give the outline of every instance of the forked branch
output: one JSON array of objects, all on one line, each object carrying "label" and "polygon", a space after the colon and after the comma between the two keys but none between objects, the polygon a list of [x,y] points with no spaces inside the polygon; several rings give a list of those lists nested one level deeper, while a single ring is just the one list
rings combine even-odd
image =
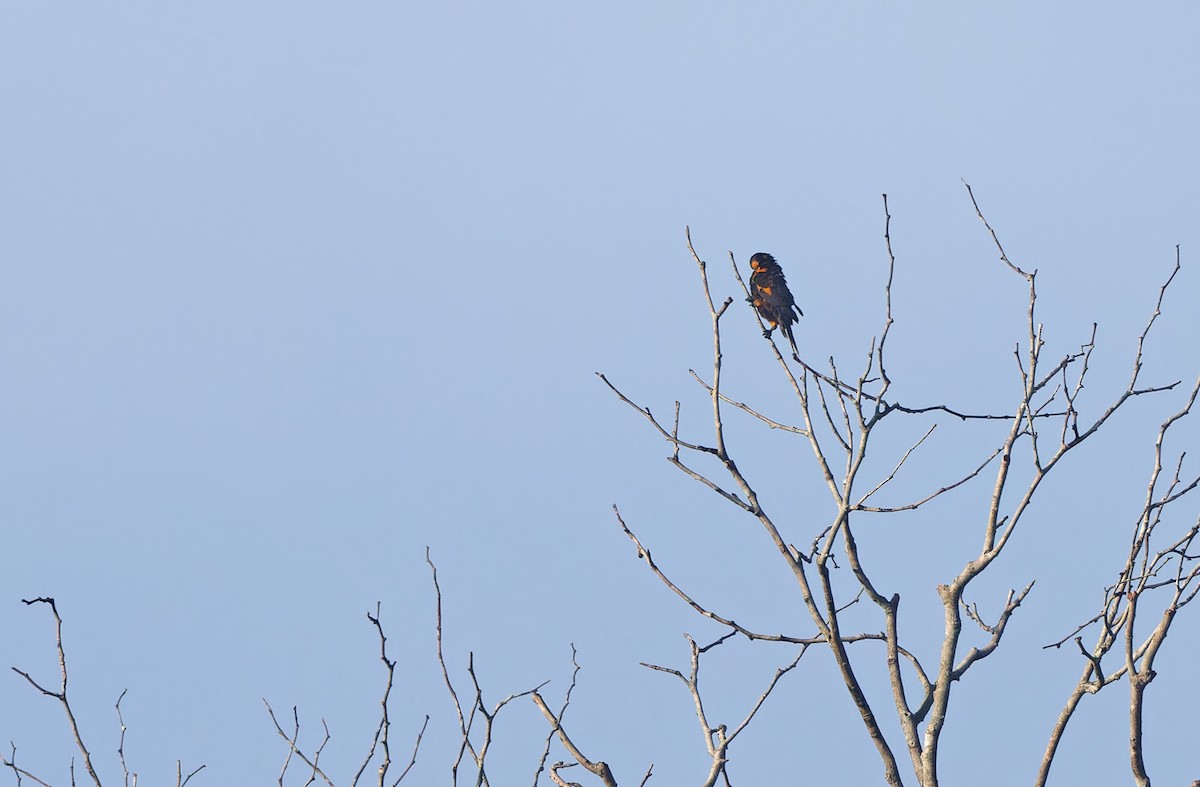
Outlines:
[{"label": "forked branch", "polygon": [[[101,787],[101,782],[93,764],[90,752],[85,744],[68,697],[68,674],[67,661],[63,644],[62,631],[63,622],[57,609],[55,599],[51,597],[39,597],[32,599],[22,599],[22,603],[28,606],[39,603],[47,604],[50,608],[55,621],[56,633],[56,647],[60,670],[60,683],[57,691],[45,688],[26,672],[16,667],[11,668],[42,694],[55,699],[62,705],[68,720],[68,725],[75,743],[82,755],[85,768],[96,787]],[[18,772],[9,760],[4,763]],[[15,745],[13,751],[15,756]]]},{"label": "forked branch", "polygon": [[719,646],[733,636],[733,632],[701,648],[690,635],[684,635],[689,645],[691,656],[691,666],[687,677],[679,670],[642,662],[644,667],[675,676],[685,684],[692,699],[705,744],[712,761],[708,775],[703,783],[703,787],[712,787],[723,775],[727,784],[730,780],[727,771],[729,760],[728,750],[733,741],[746,729],[777,685],[781,678],[796,667],[807,649],[807,645],[802,646],[795,659],[785,666],[777,669],[767,686],[739,724],[730,732],[725,724],[713,725],[709,720],[699,686],[699,675],[702,655]]}]

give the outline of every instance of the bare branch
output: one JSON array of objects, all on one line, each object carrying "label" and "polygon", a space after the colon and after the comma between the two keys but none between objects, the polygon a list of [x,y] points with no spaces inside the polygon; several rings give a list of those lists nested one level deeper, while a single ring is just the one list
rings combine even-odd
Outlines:
[{"label": "bare branch", "polygon": [[700,614],[732,629],[752,640],[787,642],[797,644],[803,644],[821,640],[798,638],[785,635],[766,635],[754,632],[729,619],[709,610],[694,600],[669,578],[665,574],[654,561],[650,552],[626,524],[617,506],[613,505],[613,510],[619,524],[624,532],[634,543],[638,550],[638,557],[644,559],[655,576],[694,610]]},{"label": "bare branch", "polygon": [[951,676],[951,680],[959,680],[966,671],[976,662],[990,655],[999,644],[1010,618],[1032,589],[1035,583],[1031,581],[1019,594],[1014,595],[1015,591],[1009,591],[1005,606],[994,626],[986,626],[976,617],[977,622],[993,636],[982,648],[972,648],[955,667]]},{"label": "bare branch", "polygon": [[679,439],[659,423],[648,407],[641,407],[627,397],[601,372],[594,373],[625,403],[641,414],[651,423],[664,439],[676,446],[703,453],[714,454],[718,453],[717,449],[711,447],[688,443]]},{"label": "bare branch", "polygon": [[[119,728],[118,757],[124,776],[124,781],[125,787],[130,787],[131,779],[131,774],[126,761],[124,749],[126,728],[121,711],[121,703],[129,689],[124,689],[119,696],[115,706],[115,710],[118,718]],[[133,773],[132,777],[134,786],[136,785],[137,775]]]},{"label": "bare branch", "polygon": [[325,726],[325,736],[323,741],[315,751],[311,760],[297,745],[300,727],[297,708],[293,706],[293,733],[289,736],[282,728],[272,708],[264,697],[263,702],[278,733],[288,744],[289,754],[278,779],[279,785],[283,787],[284,779],[291,756],[294,755],[302,760],[310,769],[314,778],[319,776],[329,787],[333,787],[333,782],[321,769],[318,764],[319,757],[330,737],[328,730]]},{"label": "bare branch", "polygon": [[1032,284],[1032,278],[1036,272],[1030,273],[1024,271],[1012,263],[1008,258],[1001,243],[992,227],[984,216],[975,198],[970,185],[964,180],[963,182],[977,215],[989,232],[1000,254],[1000,259],[1014,272],[1029,280]]},{"label": "bare branch", "polygon": [[[557,716],[560,725],[570,704],[571,697],[576,686],[578,674],[581,668],[577,660],[577,650],[572,642],[571,647],[571,660],[573,667],[570,685],[565,693],[563,703]],[[549,756],[550,748],[557,730],[553,728],[547,735],[542,755],[539,760],[538,767],[534,774],[533,787],[537,787],[539,776],[545,769],[545,764]]]},{"label": "bare branch", "polygon": [[728,750],[734,739],[748,726],[782,677],[796,667],[807,649],[807,645],[802,646],[794,660],[789,664],[777,670],[766,688],[760,695],[737,728],[730,734],[724,724],[714,726],[709,722],[699,686],[699,676],[701,657],[704,653],[726,642],[733,633],[729,633],[705,647],[699,647],[690,635],[685,634],[691,653],[691,669],[687,676],[677,669],[642,663],[648,668],[676,676],[684,683],[691,695],[704,740],[712,761],[708,776],[703,783],[704,787],[712,787],[720,776],[724,776],[727,782]]},{"label": "bare branch", "polygon": [[442,619],[442,597],[437,577],[437,569],[431,559],[429,546],[426,550],[426,562],[430,566],[436,601],[436,629],[435,634],[437,658],[443,677],[457,714],[461,739],[457,755],[451,767],[452,781],[456,782],[458,769],[465,752],[469,750],[473,759],[479,760],[470,737],[476,706],[473,705],[469,715],[464,715],[463,707],[449,675],[443,652]]},{"label": "bare branch", "polygon": [[887,193],[883,193],[882,198],[885,217],[884,232],[885,246],[889,262],[888,267],[888,277],[884,288],[885,302],[885,324],[880,336],[878,347],[878,359],[880,374],[883,381],[883,390],[886,391],[890,386],[891,382],[887,374],[884,363],[885,344],[894,321],[892,313],[892,288],[895,270],[895,257],[892,247],[890,232],[891,215],[889,210]]},{"label": "bare branch", "polygon": [[[727,395],[720,393],[720,400],[747,413],[766,424],[771,428],[798,434],[807,437],[807,430],[802,428],[781,423],[762,414],[745,403],[731,399]],[[695,371],[689,368],[689,372],[699,385],[703,387],[707,393],[712,394],[713,388],[698,375]]]},{"label": "bare branch", "polygon": [[182,776],[182,768],[181,761],[177,761],[177,787],[185,787],[191,779],[193,777],[206,767],[206,765],[202,764],[192,771],[185,777]]},{"label": "bare branch", "polygon": [[392,782],[393,787],[401,782],[408,774],[415,764],[418,752],[430,719],[430,715],[426,714],[423,721],[421,728],[416,736],[410,760],[397,779]]},{"label": "bare branch", "polygon": [[[602,761],[590,761],[571,740],[562,726],[560,720],[551,710],[535,689],[531,694],[533,701],[552,726],[553,731],[557,733],[561,743],[580,765],[598,777],[606,787],[617,787],[617,783],[608,765]],[[558,784],[564,784],[558,778],[555,772],[557,768],[562,767],[562,762],[551,768],[552,775]]]},{"label": "bare branch", "polygon": [[[1002,448],[998,448],[989,455],[975,470],[951,484],[942,487],[914,502],[899,506],[886,507],[866,506],[861,504],[866,500],[866,495],[855,508],[868,512],[883,513],[893,513],[903,511],[914,510],[940,496],[955,489],[976,477],[1001,453]],[[871,494],[872,494],[884,485],[881,483]],[[890,480],[891,476],[884,481]],[[896,470],[900,467],[898,463]]]},{"label": "bare branch", "polygon": [[27,673],[15,667],[13,671],[25,678],[31,685],[43,694],[57,699],[61,704],[67,716],[69,726],[77,748],[81,752],[86,770],[96,787],[101,787],[101,782],[93,766],[90,753],[84,742],[68,698],[68,670],[62,636],[62,620],[58,612],[55,601],[52,597],[39,597],[32,599],[22,599],[22,603],[28,606],[38,603],[45,603],[50,607],[55,620],[56,632],[56,646],[60,668],[60,686],[57,692],[44,688]]},{"label": "bare branch", "polygon": [[797,666],[809,646],[805,643],[800,649],[795,658],[787,665],[777,669],[769,683],[737,728],[726,738],[726,747],[748,726],[783,676]]},{"label": "bare branch", "polygon": [[[396,661],[389,658],[387,650],[387,639],[381,623],[381,605],[378,601],[375,614],[367,613],[366,617],[375,629],[379,640],[379,654],[386,673],[385,687],[380,702],[380,717],[367,754],[352,780],[351,785],[357,785],[369,765],[374,758],[377,751],[381,752],[381,758],[377,771],[377,785],[384,787],[392,764],[389,735],[391,723],[389,713],[389,703],[395,675]],[[397,784],[402,781],[414,765],[429,717],[426,715],[424,724],[416,737],[411,759],[400,775],[392,784]]]},{"label": "bare branch", "polygon": [[10,742],[11,753],[6,757],[0,757],[2,764],[12,770],[16,778],[18,787],[20,787],[22,777],[29,779],[44,787],[52,787],[49,784],[28,771],[16,765],[16,748],[15,743]]},{"label": "bare branch", "polygon": [[924,443],[936,428],[936,424],[933,424],[920,439],[905,452],[893,468],[890,473],[873,488],[861,497],[855,508],[861,508],[866,501],[886,485],[893,480],[898,472],[914,451]]}]

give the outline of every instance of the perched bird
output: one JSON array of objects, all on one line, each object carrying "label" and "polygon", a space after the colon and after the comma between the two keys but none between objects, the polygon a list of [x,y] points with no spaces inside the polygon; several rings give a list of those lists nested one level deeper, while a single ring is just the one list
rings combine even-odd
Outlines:
[{"label": "perched bird", "polygon": [[748,299],[769,326],[763,335],[768,338],[776,327],[780,327],[788,340],[794,355],[799,355],[791,327],[803,313],[796,305],[781,268],[772,255],[760,252],[754,254],[750,260],[751,269],[750,286],[751,297]]}]

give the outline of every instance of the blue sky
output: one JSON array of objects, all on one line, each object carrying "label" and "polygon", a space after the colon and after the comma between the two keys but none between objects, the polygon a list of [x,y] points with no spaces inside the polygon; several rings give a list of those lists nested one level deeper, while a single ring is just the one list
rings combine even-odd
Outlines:
[{"label": "blue sky", "polygon": [[[1181,243],[1184,263],[1146,362],[1149,381],[1195,380],[1198,283],[1191,259],[1199,201],[1194,6],[885,4],[355,4],[10,4],[0,22],[0,262],[0,442],[0,516],[6,560],[0,579],[1,662],[53,677],[52,626],[20,598],[53,594],[66,620],[76,706],[98,758],[110,759],[117,735],[112,705],[126,687],[127,752],[149,782],[206,762],[203,784],[273,782],[284,754],[259,701],[330,722],[330,771],[352,773],[371,733],[382,678],[366,613],[379,600],[402,673],[393,733],[406,741],[431,713],[418,784],[444,779],[454,743],[452,714],[433,659],[428,544],[441,571],[448,653],[460,672],[471,649],[490,702],[551,678],[548,697],[566,688],[573,642],[584,667],[572,712],[584,750],[635,781],[652,760],[662,784],[695,781],[706,759],[683,688],[637,663],[687,664],[684,630],[705,641],[718,635],[655,584],[612,519],[614,501],[664,564],[748,621],[811,633],[793,586],[752,524],[662,461],[669,449],[593,377],[598,369],[661,414],[683,399],[685,427],[705,429],[705,401],[686,371],[709,365],[708,319],[683,234],[688,224],[720,296],[737,293],[726,259],[769,250],[782,261],[806,315],[799,330],[805,356],[856,365],[881,324],[883,192],[889,193],[898,266],[892,346],[898,393],[1001,407],[1014,388],[1010,349],[1022,335],[1023,285],[1000,265],[961,183],[968,180],[1015,263],[1037,269],[1052,356],[1073,350],[1099,322],[1093,409],[1125,383],[1134,343]],[[1086,619],[1114,570],[1144,489],[1154,428],[1181,398],[1137,403],[1047,488],[1028,530],[977,592],[981,605],[1038,578],[1002,649],[957,689],[942,767],[948,783],[1003,784],[1028,782],[1053,718],[1082,667],[1075,655],[1039,649]],[[878,763],[824,656],[810,653],[734,750],[734,775],[753,785],[793,777],[779,745],[810,763],[826,755],[849,785],[878,779]],[[939,629],[934,587],[973,554],[982,486],[938,510],[879,528],[877,545],[920,633]],[[1167,743],[1198,703],[1186,656],[1197,649],[1196,622],[1184,614],[1150,690],[1151,774],[1168,784],[1196,777],[1193,760]],[[798,542],[827,505],[801,445],[737,419],[736,448],[796,521]],[[15,740],[23,764],[60,782],[70,750],[59,710],[14,676],[0,682],[0,740]],[[1087,701],[1055,773],[1076,784],[1128,773],[1121,687]],[[740,397],[788,412],[788,396],[748,311],[728,317],[727,370]],[[713,658],[714,703],[735,717],[789,652],[741,645]],[[519,701],[501,716],[493,783],[530,782],[544,726],[532,705]],[[946,437],[922,462],[929,479],[954,475],[970,438]]]}]

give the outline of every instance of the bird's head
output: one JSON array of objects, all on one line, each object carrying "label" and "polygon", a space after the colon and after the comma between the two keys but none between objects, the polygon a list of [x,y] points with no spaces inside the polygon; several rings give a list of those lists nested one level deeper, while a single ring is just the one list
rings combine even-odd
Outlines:
[{"label": "bird's head", "polygon": [[766,269],[775,266],[776,262],[773,256],[767,253],[760,252],[754,254],[750,260],[751,269],[755,271]]}]

